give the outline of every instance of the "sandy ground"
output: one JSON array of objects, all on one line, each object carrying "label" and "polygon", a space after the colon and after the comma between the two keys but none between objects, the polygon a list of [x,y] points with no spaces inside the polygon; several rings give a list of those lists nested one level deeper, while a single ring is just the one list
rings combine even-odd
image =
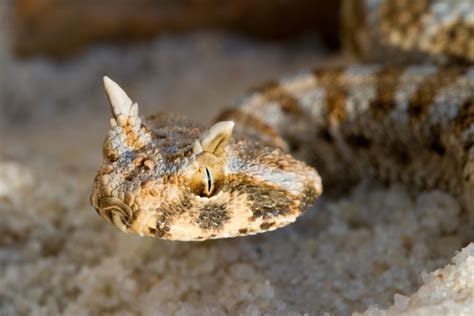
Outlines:
[{"label": "sandy ground", "polygon": [[363,182],[346,195],[333,199],[323,198],[304,216],[294,224],[274,232],[251,237],[195,243],[172,242],[123,234],[97,216],[89,202],[92,180],[101,159],[101,146],[110,117],[100,79],[105,73],[121,84],[141,107],[141,113],[149,114],[158,111],[176,111],[207,122],[222,108],[246,89],[266,79],[333,61],[311,39],[280,46],[258,43],[226,34],[200,33],[183,36],[164,36],[150,43],[141,43],[126,47],[102,46],[92,48],[71,60],[60,63],[42,59],[18,61],[9,52],[7,28],[2,28],[0,41],[0,315],[172,315],[262,315],[320,315],[325,312],[336,315],[346,315],[358,311],[376,315],[408,313],[469,313],[474,311],[474,244],[465,248],[448,267],[435,273],[427,274],[448,264],[453,256],[473,239],[457,201],[445,193],[435,191],[413,195],[410,189],[396,184],[386,187]]}]

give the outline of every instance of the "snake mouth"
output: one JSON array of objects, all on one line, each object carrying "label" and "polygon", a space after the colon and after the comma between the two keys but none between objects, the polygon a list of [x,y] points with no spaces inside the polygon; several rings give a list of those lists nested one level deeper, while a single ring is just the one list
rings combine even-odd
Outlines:
[{"label": "snake mouth", "polygon": [[118,198],[114,197],[100,197],[98,205],[98,210],[101,216],[117,227],[121,230],[125,232],[130,225],[130,221],[132,217],[132,212],[130,207]]}]

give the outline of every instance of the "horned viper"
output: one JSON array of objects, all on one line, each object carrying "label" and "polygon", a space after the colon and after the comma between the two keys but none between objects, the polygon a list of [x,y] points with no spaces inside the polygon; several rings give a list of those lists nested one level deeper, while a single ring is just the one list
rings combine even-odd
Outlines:
[{"label": "horned viper", "polygon": [[[103,148],[104,159],[94,182],[91,200],[99,215],[123,231],[174,240],[201,240],[248,235],[272,230],[291,223],[322,194],[322,182],[318,170],[327,183],[347,183],[372,175],[384,180],[399,181],[418,189],[440,188],[458,197],[465,209],[474,215],[474,66],[470,66],[474,60],[474,1],[425,0],[419,1],[349,0],[344,3],[343,14],[345,26],[344,41],[346,48],[362,60],[379,60],[379,64],[355,64],[344,67],[318,69],[268,83],[246,94],[216,119],[209,129],[176,114],[163,113],[140,119],[137,106],[115,82],[104,76],[104,82],[112,113],[111,126]],[[406,63],[402,65],[385,65],[384,59]],[[437,62],[432,64],[413,64],[419,60]]]}]

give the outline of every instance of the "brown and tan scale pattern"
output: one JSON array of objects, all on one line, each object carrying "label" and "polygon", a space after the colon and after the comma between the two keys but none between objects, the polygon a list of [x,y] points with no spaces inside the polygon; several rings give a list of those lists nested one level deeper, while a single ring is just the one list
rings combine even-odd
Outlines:
[{"label": "brown and tan scale pattern", "polygon": [[[127,138],[118,133],[111,133],[107,139],[106,144],[124,141],[120,157],[105,151],[103,166],[97,174],[91,199],[92,203],[100,215],[123,231],[167,239],[184,240],[202,240],[214,238],[231,237],[272,230],[294,221],[321,192],[320,178],[315,170],[278,148],[267,146],[256,139],[249,139],[243,132],[233,131],[234,123],[223,121],[206,130],[185,118],[172,114],[159,114],[143,120],[139,129],[147,131],[150,136],[145,147],[128,147]],[[104,80],[114,116],[118,116],[115,95],[125,95],[118,85],[105,78]],[[126,96],[126,102],[118,102],[119,106],[127,103],[132,107],[132,103]],[[122,129],[123,135],[128,133]]]},{"label": "brown and tan scale pattern", "polygon": [[474,24],[474,2],[469,0],[344,0],[342,11],[342,19],[344,31],[344,45],[347,50],[364,61],[379,62],[391,62],[397,60],[417,62],[428,59],[449,63],[453,61],[467,63],[474,63],[474,44],[473,40]]},{"label": "brown and tan scale pattern", "polygon": [[233,107],[221,113],[213,125],[207,129],[185,118],[172,114],[159,114],[141,120],[138,114],[138,106],[131,101],[122,89],[108,78],[103,79],[113,114],[110,132],[104,144],[104,161],[95,179],[91,201],[100,215],[123,231],[174,240],[201,240],[248,235],[273,230],[292,222],[323,193],[320,175],[328,185],[344,186],[365,177],[376,177],[383,180],[402,182],[417,190],[437,188],[447,191],[457,198],[474,220],[474,66],[469,65],[474,61],[474,3],[469,1],[429,0],[416,1],[400,0],[346,0],[343,12],[348,32],[345,37],[347,46],[366,59],[379,58],[411,61],[441,60],[443,65],[427,64],[385,65],[381,64],[356,64],[343,67],[323,68],[270,82],[242,96]]},{"label": "brown and tan scale pattern", "polygon": [[[311,152],[319,152],[315,165],[325,178],[337,177],[341,174],[362,177],[369,172],[383,179],[401,181],[421,189],[438,188],[449,191],[462,199],[466,208],[472,209],[472,197],[471,160],[474,130],[474,67],[466,66],[436,67],[432,65],[378,67],[370,65],[354,66],[344,70],[338,69],[319,70],[307,74],[313,84],[312,90],[305,84],[298,86],[297,82],[309,82],[300,75],[292,81],[284,80],[280,88],[298,99],[301,109],[305,109],[304,117],[311,116],[310,108],[319,108],[318,116],[304,133],[313,133],[312,137],[300,137],[307,141],[299,146],[315,148]],[[244,104],[239,105],[242,111],[272,123],[281,134],[287,134],[286,127],[292,119],[294,125],[299,123],[285,114],[283,110],[271,117],[270,105],[260,95],[251,95]],[[326,91],[312,99],[307,95],[319,90]],[[301,105],[311,99],[312,107]],[[310,161],[316,157],[305,157]]]}]

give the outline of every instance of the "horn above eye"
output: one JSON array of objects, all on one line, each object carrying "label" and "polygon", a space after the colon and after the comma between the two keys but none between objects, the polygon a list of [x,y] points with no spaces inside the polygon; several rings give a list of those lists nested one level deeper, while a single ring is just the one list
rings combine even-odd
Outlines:
[{"label": "horn above eye", "polygon": [[142,120],[138,115],[138,104],[133,102],[127,95],[125,91],[115,82],[106,76],[103,78],[105,91],[109,100],[109,103],[113,116],[110,120],[110,127],[108,137],[104,144],[104,156],[112,161],[119,159],[123,153],[140,149],[147,145],[151,140],[151,132],[142,124]]},{"label": "horn above eye", "polygon": [[198,154],[202,151],[214,154],[215,156],[219,156],[224,152],[224,148],[229,142],[232,136],[232,132],[234,127],[234,121],[223,121],[215,124],[206,132],[201,136],[200,140],[195,143],[193,147],[194,154]]},{"label": "horn above eye", "polygon": [[134,105],[132,101],[128,96],[124,90],[115,82],[108,77],[104,75],[103,81],[106,94],[109,100],[113,116],[117,119],[120,116],[129,117],[134,116],[138,116],[138,106]]}]

